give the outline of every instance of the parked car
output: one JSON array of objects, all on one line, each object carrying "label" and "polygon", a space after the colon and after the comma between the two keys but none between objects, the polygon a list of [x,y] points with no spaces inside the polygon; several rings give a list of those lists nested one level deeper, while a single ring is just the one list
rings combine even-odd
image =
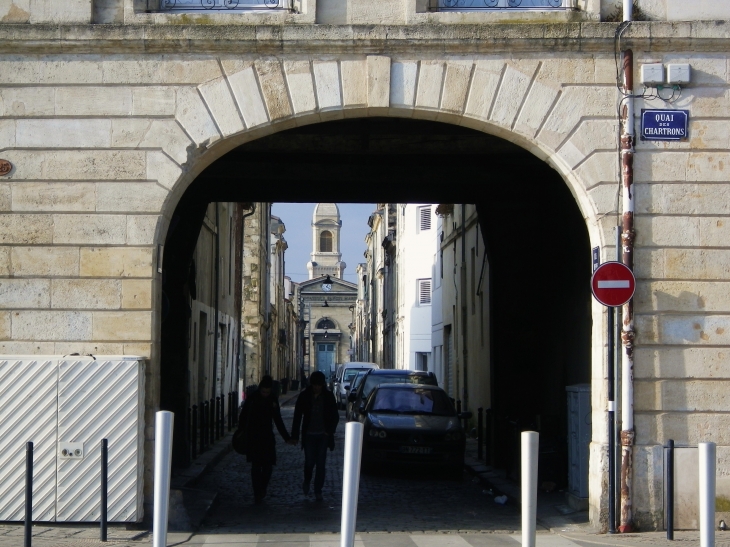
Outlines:
[{"label": "parked car", "polygon": [[346,417],[347,421],[353,420],[356,418],[351,418],[351,404],[349,401],[349,397],[350,393],[356,392],[358,389],[361,383],[368,373],[372,370],[378,370],[376,369],[366,369],[358,372],[357,374],[351,382],[349,390],[347,390],[347,402],[345,403]]},{"label": "parked car", "polygon": [[438,383],[435,375],[431,372],[396,369],[380,369],[376,370],[368,371],[363,381],[359,383],[358,388],[349,392],[347,403],[346,414],[348,421],[357,420],[357,410],[362,403],[366,401],[368,397],[377,386],[384,383],[402,383],[429,385],[437,386]]},{"label": "parked car", "polygon": [[402,384],[381,384],[374,389],[367,401],[358,408],[358,419],[364,426],[362,461],[365,468],[398,464],[435,467],[443,469],[456,478],[460,478],[463,472],[465,445],[465,436],[461,423],[462,419],[471,417],[471,412],[457,414],[453,404],[447,393],[439,386],[400,383]]},{"label": "parked car", "polygon": [[378,365],[374,363],[362,362],[349,362],[342,365],[340,372],[339,379],[335,381],[334,392],[338,405],[342,409],[344,409],[347,401],[348,390],[350,389],[351,382],[359,371],[371,369],[379,369]]}]

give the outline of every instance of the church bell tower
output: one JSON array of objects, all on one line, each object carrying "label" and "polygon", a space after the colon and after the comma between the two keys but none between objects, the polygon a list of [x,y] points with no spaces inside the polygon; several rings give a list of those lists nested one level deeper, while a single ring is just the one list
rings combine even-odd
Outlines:
[{"label": "church bell tower", "polygon": [[340,250],[340,238],[341,222],[339,209],[335,203],[318,203],[315,207],[312,220],[312,248],[311,259],[307,266],[310,279],[328,275],[342,279],[346,264],[341,260],[342,256]]}]

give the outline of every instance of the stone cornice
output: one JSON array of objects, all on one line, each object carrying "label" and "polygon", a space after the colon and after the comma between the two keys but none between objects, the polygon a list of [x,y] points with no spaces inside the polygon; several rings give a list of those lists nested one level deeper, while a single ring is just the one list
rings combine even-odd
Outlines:
[{"label": "stone cornice", "polygon": [[[491,54],[507,52],[613,52],[615,23],[582,23],[533,24],[432,24],[395,26],[373,25],[240,25],[68,25],[0,24],[0,53],[7,54],[217,54],[253,55],[298,54],[379,54],[420,53],[431,55],[446,54]],[[636,22],[623,34],[622,45],[642,50],[673,51],[725,52],[730,38],[730,22],[721,21],[673,22]]]}]

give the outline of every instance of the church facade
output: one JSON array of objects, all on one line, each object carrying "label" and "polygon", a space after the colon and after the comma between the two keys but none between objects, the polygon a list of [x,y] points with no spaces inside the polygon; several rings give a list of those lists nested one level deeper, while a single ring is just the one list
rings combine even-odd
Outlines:
[{"label": "church facade", "polygon": [[300,315],[305,321],[304,339],[305,349],[303,372],[307,376],[316,371],[322,371],[328,379],[337,365],[352,360],[352,327],[354,316],[354,306],[357,296],[357,286],[341,278],[345,268],[340,249],[340,233],[342,222],[337,204],[333,203],[318,203],[315,207],[312,220],[312,245],[311,260],[307,265],[310,279],[299,284],[299,295]]}]

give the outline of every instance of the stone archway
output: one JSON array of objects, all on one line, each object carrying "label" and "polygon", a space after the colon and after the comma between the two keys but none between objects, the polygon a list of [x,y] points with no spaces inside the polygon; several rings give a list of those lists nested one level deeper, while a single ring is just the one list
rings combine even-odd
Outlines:
[{"label": "stone archway", "polygon": [[[94,60],[68,61],[62,81],[69,85],[56,98],[60,112],[78,112],[70,122],[67,114],[42,118],[43,88],[28,89],[24,98],[28,118],[17,118],[13,144],[4,154],[15,166],[9,181],[24,183],[14,200],[26,204],[4,229],[15,253],[30,260],[35,245],[45,245],[52,253],[50,267],[24,270],[36,276],[77,278],[96,299],[94,303],[76,300],[65,311],[54,310],[49,301],[32,297],[34,310],[18,312],[5,347],[9,353],[97,352],[102,351],[142,354],[150,358],[146,387],[148,423],[152,423],[153,411],[159,407],[159,344],[161,295],[157,261],[173,212],[187,187],[217,159],[246,142],[296,126],[354,117],[394,117],[433,120],[475,129],[516,143],[558,171],[573,195],[586,222],[592,244],[604,246],[609,239],[598,219],[614,207],[615,138],[613,73],[598,69],[603,60],[592,56],[540,59],[536,56],[509,60],[492,57],[451,58],[371,55],[310,58],[289,56],[249,59],[223,55],[219,58],[156,56],[136,60],[118,59],[105,60],[106,84],[94,86],[95,94],[85,94],[78,82],[91,82],[102,64]],[[146,483],[151,486],[153,430],[146,428]],[[143,303],[125,301],[123,291],[143,294]],[[45,333],[30,333],[33,322],[49,325]],[[593,362],[601,363],[600,344],[595,344]],[[594,324],[601,324],[601,310],[593,309]],[[84,308],[108,305],[109,309],[89,312]],[[30,283],[19,292],[36,290]],[[109,304],[99,301],[109,291]]]}]

